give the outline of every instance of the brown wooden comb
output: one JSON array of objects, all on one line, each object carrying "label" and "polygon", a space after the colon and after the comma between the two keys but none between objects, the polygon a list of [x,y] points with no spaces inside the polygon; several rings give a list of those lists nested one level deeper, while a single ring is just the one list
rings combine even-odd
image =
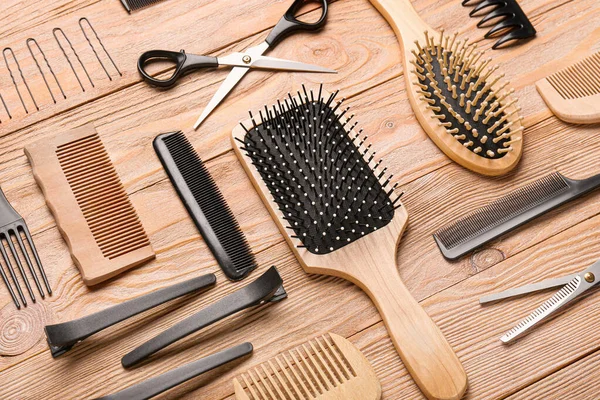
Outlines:
[{"label": "brown wooden comb", "polygon": [[155,257],[147,235],[132,205],[102,142],[92,125],[89,124],[70,132],[37,142],[25,148],[25,152],[32,166],[35,179],[43,192],[47,203],[70,250],[73,259],[81,273],[85,285],[94,285]]},{"label": "brown wooden comb", "polygon": [[372,367],[362,353],[349,341],[337,335],[329,333],[278,355],[241,375],[233,381],[237,400],[300,400],[307,399],[330,400],[378,400],[381,396],[381,387]]},{"label": "brown wooden comb", "polygon": [[566,68],[552,74],[547,77],[536,82],[536,88],[548,106],[557,117],[564,121],[573,123],[590,124],[600,122],[600,51],[585,58]]}]

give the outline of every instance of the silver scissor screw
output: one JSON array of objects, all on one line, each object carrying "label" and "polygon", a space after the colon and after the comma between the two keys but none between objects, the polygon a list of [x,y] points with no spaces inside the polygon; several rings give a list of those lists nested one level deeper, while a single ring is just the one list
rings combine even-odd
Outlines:
[{"label": "silver scissor screw", "polygon": [[244,55],[246,56],[243,56],[242,60],[244,63],[249,64],[252,60],[250,56],[248,55]]}]

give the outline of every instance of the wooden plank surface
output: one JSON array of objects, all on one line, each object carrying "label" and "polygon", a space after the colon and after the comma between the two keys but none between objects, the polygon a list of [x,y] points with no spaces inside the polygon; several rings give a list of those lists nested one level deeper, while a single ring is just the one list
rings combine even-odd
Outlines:
[{"label": "wooden plank surface", "polygon": [[[547,73],[600,48],[600,6],[596,0],[520,0],[539,33],[536,38],[518,47],[490,53],[515,88],[526,123],[524,158],[518,168],[503,178],[482,178],[451,163],[428,139],[410,110],[404,87],[404,77],[397,40],[388,25],[367,0],[339,0],[331,4],[327,27],[318,35],[298,34],[284,40],[270,55],[328,66],[339,71],[338,75],[250,72],[229,97],[196,132],[190,127],[227,73],[227,69],[189,75],[170,91],[156,90],[141,82],[134,65],[141,51],[158,48],[219,55],[260,43],[291,1],[168,0],[128,16],[117,0],[54,0],[46,2],[5,1],[1,4],[0,46],[13,48],[40,110],[36,110],[19,76],[15,78],[30,114],[25,113],[5,66],[0,61],[0,92],[14,117],[10,120],[0,105],[0,183],[8,198],[29,224],[55,292],[53,297],[17,312],[3,286],[0,291],[0,399],[89,398],[107,394],[246,339],[255,345],[254,356],[236,368],[225,368],[189,382],[160,397],[222,399],[233,396],[232,376],[312,337],[332,330],[357,344],[374,366],[382,383],[384,399],[417,399],[422,397],[399,359],[373,305],[360,290],[343,280],[305,274],[287,247],[232,152],[228,138],[233,127],[251,111],[272,102],[305,83],[312,88],[322,81],[330,92],[338,87],[404,191],[410,222],[399,248],[398,267],[402,279],[443,331],[464,364],[471,381],[467,399],[593,398],[600,388],[597,372],[600,333],[594,292],[516,344],[503,347],[498,338],[550,294],[541,294],[480,308],[477,300],[482,294],[580,270],[599,258],[600,195],[590,194],[454,263],[444,260],[430,237],[437,227],[516,188],[556,170],[576,179],[600,172],[599,126],[570,126],[551,116],[532,84]],[[93,121],[158,254],[156,260],[95,288],[84,287],[21,149],[28,144]],[[275,264],[280,270],[290,297],[282,303],[243,312],[166,349],[160,358],[131,371],[121,369],[120,356],[167,327],[248,283],[228,283],[185,212],[151,147],[155,134],[182,129],[206,162],[241,225],[262,267],[250,279]],[[76,318],[209,271],[218,274],[218,287],[196,297],[178,300],[89,338],[65,357],[52,359],[45,343],[43,325]],[[492,46],[458,1],[415,0],[414,7],[432,27],[458,31],[488,49]],[[67,96],[54,104],[24,41],[34,36],[45,52]],[[88,17],[124,76],[112,73],[112,81],[104,74],[77,25],[80,17]],[[72,41],[95,84],[82,91],[51,34],[59,26]],[[307,19],[319,13],[307,8]]]}]

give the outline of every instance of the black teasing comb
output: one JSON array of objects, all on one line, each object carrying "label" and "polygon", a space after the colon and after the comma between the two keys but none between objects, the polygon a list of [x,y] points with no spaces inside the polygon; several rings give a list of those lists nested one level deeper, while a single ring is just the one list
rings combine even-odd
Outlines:
[{"label": "black teasing comb", "polygon": [[256,261],[248,243],[234,216],[215,182],[192,146],[183,133],[179,132],[158,135],[153,142],[155,150],[180,198],[226,276],[232,280],[239,280],[244,278],[257,267]]},{"label": "black teasing comb", "polygon": [[[484,36],[487,39],[502,36],[493,46],[494,50],[509,42],[514,42],[535,36],[536,31],[528,18],[516,0],[463,0],[462,5],[467,6],[476,5],[474,9],[468,14],[472,17],[477,17],[486,14],[476,26],[480,28],[489,26],[496,23]],[[495,22],[490,21],[495,20]]]}]

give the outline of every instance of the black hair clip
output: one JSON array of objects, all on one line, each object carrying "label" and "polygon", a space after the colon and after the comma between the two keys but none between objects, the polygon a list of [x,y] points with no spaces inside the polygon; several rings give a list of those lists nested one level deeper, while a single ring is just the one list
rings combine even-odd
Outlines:
[{"label": "black hair clip", "polygon": [[79,319],[64,323],[46,326],[45,330],[49,346],[53,357],[57,357],[69,351],[74,345],[92,335],[117,323],[176,298],[215,285],[216,279],[215,274],[208,274],[184,282],[167,287]]},{"label": "black hair clip", "polygon": [[122,359],[122,366],[128,368],[142,361],[162,349],[191,334],[224,318],[247,308],[264,304],[268,302],[277,302],[287,297],[287,294],[283,287],[283,281],[274,265],[260,277],[240,290],[230,294],[195,314],[180,322],[126,354]]},{"label": "black hair clip", "polygon": [[[486,14],[476,26],[480,28],[496,24],[483,36],[487,39],[502,36],[493,46],[492,49],[496,49],[509,42],[513,42],[535,36],[536,31],[528,18],[516,0],[463,0],[462,5],[467,6],[477,5],[469,14],[472,18]],[[496,20],[493,22],[489,21]]]},{"label": "black hair clip", "polygon": [[177,368],[116,393],[99,398],[95,400],[145,400],[156,396],[199,375],[212,370],[223,365],[251,354],[253,350],[252,344],[247,342],[242,344],[208,356],[196,361]]}]

